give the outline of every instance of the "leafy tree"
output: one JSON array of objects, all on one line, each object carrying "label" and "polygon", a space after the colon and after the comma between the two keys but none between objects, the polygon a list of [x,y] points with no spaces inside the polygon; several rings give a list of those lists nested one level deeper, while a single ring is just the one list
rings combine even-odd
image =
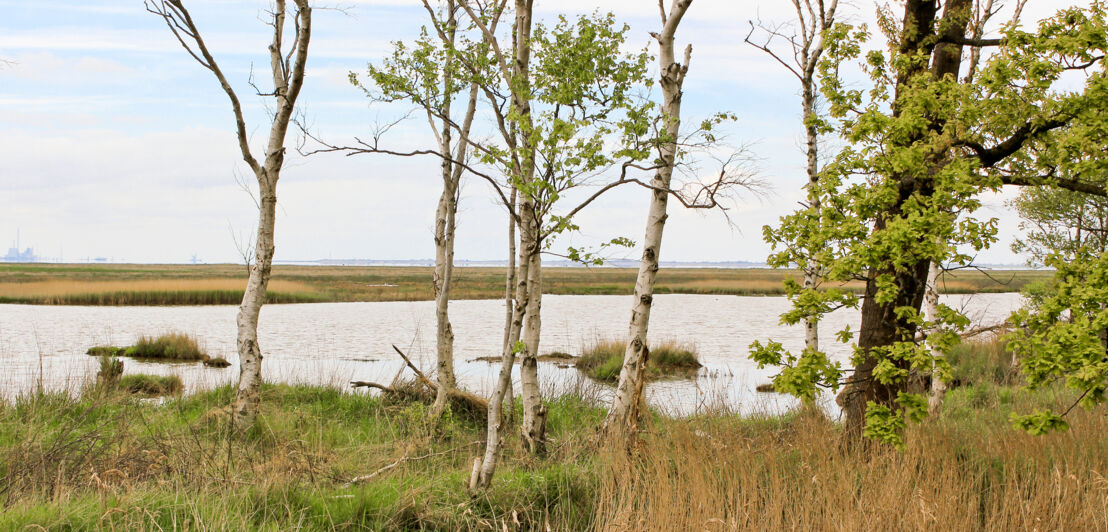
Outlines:
[{"label": "leafy tree", "polygon": [[1012,421],[1015,426],[1035,434],[1041,434],[1054,430],[1064,430],[1069,426],[1063,417],[1077,404],[1089,409],[1105,401],[1108,387],[1108,276],[1108,253],[1093,254],[1089,248],[1081,248],[1075,261],[1057,252],[1045,258],[1047,265],[1056,268],[1055,287],[1033,305],[1029,305],[1013,314],[1011,321],[1017,328],[1008,337],[1008,348],[1019,358],[1021,370],[1030,388],[1035,389],[1063,380],[1065,387],[1080,391],[1079,399],[1061,414],[1046,409],[1027,414],[1012,414]]},{"label": "leafy tree", "polygon": [[[1102,110],[1108,94],[1103,62],[1106,47],[1104,8],[1098,3],[1086,10],[1070,8],[1039,24],[1034,34],[1010,27],[1000,39],[968,38],[971,0],[948,0],[940,17],[936,1],[907,0],[899,23],[888,9],[880,11],[879,24],[890,44],[886,50],[865,50],[866,30],[837,23],[821,66],[823,94],[846,146],[819,178],[824,201],[818,226],[835,255],[826,259],[826,280],[844,282],[856,279],[865,281],[859,329],[839,331],[839,341],[856,340],[850,377],[821,351],[809,350],[793,355],[774,342],[752,345],[752,356],[759,364],[783,366],[777,382],[782,390],[809,397],[818,385],[839,389],[848,432],[902,446],[901,426],[927,415],[927,400],[908,388],[910,372],[950,373],[949,364],[936,356],[958,341],[957,331],[968,323],[964,315],[940,304],[933,320],[920,313],[930,263],[969,265],[973,253],[996,241],[996,220],[975,218],[982,192],[998,190],[1002,185],[1045,185],[1104,195],[1103,163],[1090,155],[1102,150],[1107,131]],[[958,78],[965,46],[999,46],[972,80]],[[795,299],[796,315],[818,314],[832,304],[859,305],[855,297],[844,292],[835,299]],[[857,88],[839,76],[839,64],[858,59],[872,82],[869,88]],[[775,246],[786,245],[799,224],[814,224],[796,215],[766,234]],[[1057,82],[1071,69],[1085,72],[1085,84],[1078,90],[1063,90]],[[916,337],[920,330],[931,331],[923,339]]]},{"label": "leafy tree", "polygon": [[1016,240],[1011,247],[1014,252],[1029,254],[1029,265],[1044,265],[1051,253],[1075,259],[1086,252],[1096,256],[1108,251],[1108,198],[1100,196],[1049,187],[1026,187],[1020,191],[1019,196],[1008,203],[1022,216],[1019,228],[1025,232],[1025,236]]}]

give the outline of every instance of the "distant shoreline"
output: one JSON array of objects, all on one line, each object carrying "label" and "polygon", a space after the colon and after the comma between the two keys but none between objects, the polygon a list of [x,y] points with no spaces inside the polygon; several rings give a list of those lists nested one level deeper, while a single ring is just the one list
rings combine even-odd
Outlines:
[{"label": "distant shoreline", "polygon": [[[244,265],[1,263],[0,268],[0,303],[55,305],[151,306],[239,304],[247,273]],[[268,299],[270,303],[415,301],[432,300],[432,268],[428,266],[374,265],[303,265],[277,264],[273,270]],[[712,268],[685,266],[660,269],[655,294],[784,295],[784,279],[799,276],[795,270],[776,270],[765,268]],[[544,293],[559,295],[632,295],[637,269],[622,267],[563,267],[548,265],[544,270]],[[1048,279],[1052,273],[1044,270],[1008,269],[987,271],[961,270],[945,274],[940,282],[941,294],[1017,292],[1032,282]],[[460,265],[455,270],[451,299],[503,299],[505,284],[503,267]],[[857,293],[864,287],[857,281],[844,285]]]}]

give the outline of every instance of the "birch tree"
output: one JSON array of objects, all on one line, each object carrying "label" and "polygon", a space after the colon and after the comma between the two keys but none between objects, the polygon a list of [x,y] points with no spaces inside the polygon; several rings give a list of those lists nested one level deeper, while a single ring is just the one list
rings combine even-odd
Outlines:
[{"label": "birch tree", "polygon": [[[396,151],[381,148],[378,134],[372,144],[361,142],[361,146],[343,149],[349,153],[378,153],[403,156],[432,154],[439,157],[442,187],[436,210],[434,237],[436,258],[432,283],[436,309],[436,376],[438,383],[432,414],[437,417],[444,411],[450,395],[457,387],[454,369],[453,330],[449,318],[449,300],[454,267],[454,246],[460,181],[466,169],[471,133],[479,96],[479,84],[461,64],[461,55],[466,54],[470,62],[483,52],[474,48],[482,46],[465,39],[458,18],[460,9],[455,0],[442,1],[437,9],[426,0],[422,4],[431,19],[432,32],[424,28],[422,36],[411,45],[396,42],[393,56],[377,65],[370,64],[367,76],[372,82],[373,89],[361,83],[353,73],[350,80],[378,101],[411,103],[425,116],[435,140],[436,147],[430,150]],[[455,111],[455,101],[468,86],[462,110],[459,117]],[[498,11],[491,22],[495,26],[499,17]]]},{"label": "birch tree", "polygon": [[[311,35],[312,10],[307,0],[294,0],[291,12],[287,9],[285,0],[275,0],[268,24],[273,28],[272,40],[268,47],[273,91],[263,95],[276,99],[263,159],[259,161],[252,152],[239,98],[214,58],[182,0],[145,0],[146,9],[164,20],[169,29],[190,56],[214,75],[230,101],[235,121],[237,141],[242,158],[254,174],[258,184],[258,219],[254,261],[237,317],[237,349],[240,361],[240,377],[232,410],[232,419],[237,427],[244,428],[253,425],[259,410],[260,397],[262,353],[257,334],[259,314],[264,303],[274,255],[274,234],[277,185],[285,154],[285,137],[304,81],[309,42]],[[291,15],[292,37],[286,49],[286,19]]]},{"label": "birch tree", "polygon": [[[838,6],[838,0],[792,0],[796,16],[795,32],[791,35],[783,33],[783,28],[751,23],[751,30],[744,41],[765,52],[797,79],[801,88],[802,121],[805,133],[806,177],[806,204],[804,210],[795,214],[789,221],[794,224],[795,232],[789,246],[769,258],[769,265],[776,267],[802,266],[802,284],[786,279],[786,294],[790,300],[804,299],[825,304],[798,306],[805,309],[829,310],[827,303],[842,298],[840,291],[834,289],[829,293],[822,289],[821,268],[831,250],[820,237],[822,233],[816,229],[821,216],[822,198],[818,183],[821,170],[820,137],[832,131],[818,108],[819,81],[817,69],[824,53],[827,38],[834,25]],[[788,313],[783,321],[789,325],[802,320],[805,333],[805,349],[819,352],[819,312],[801,314]],[[774,47],[775,39],[784,39],[788,44],[783,52]],[[764,36],[764,42],[751,39],[759,28]]]},{"label": "birch tree", "polygon": [[692,51],[691,44],[685,48],[683,63],[678,63],[675,54],[675,32],[693,0],[673,0],[668,15],[661,0],[659,4],[662,26],[661,32],[653,34],[658,44],[658,59],[660,72],[662,133],[659,143],[658,167],[651,182],[652,187],[642,254],[635,286],[628,341],[616,391],[604,425],[606,430],[618,429],[633,433],[643,410],[645,378],[645,368],[648,358],[647,336],[653,300],[656,275],[658,271],[670,189],[676,161],[681,122],[682,86],[690,64]]},{"label": "birch tree", "polygon": [[[776,387],[802,396],[814,394],[815,386],[844,387],[838,398],[846,416],[846,433],[903,445],[901,428],[927,414],[927,400],[907,387],[911,372],[949,371],[949,363],[932,355],[958,341],[957,330],[969,323],[963,315],[939,303],[935,322],[929,323],[920,313],[931,263],[966,265],[973,259],[968,251],[983,249],[996,240],[996,220],[974,218],[982,192],[1006,185],[1033,186],[1043,185],[1105,195],[1102,164],[1089,158],[1101,145],[1103,118],[1098,111],[1106,96],[1103,71],[1105,16],[1102,6],[1066,9],[1028,33],[1011,27],[999,38],[974,39],[968,32],[972,15],[972,0],[951,0],[942,7],[930,0],[908,0],[899,21],[890,10],[882,11],[878,23],[889,39],[888,50],[864,50],[865,33],[847,26],[836,26],[822,70],[823,90],[846,146],[821,176],[819,184],[829,202],[822,211],[842,218],[826,236],[843,252],[826,266],[829,280],[861,279],[866,284],[859,329],[838,331],[839,341],[858,340],[852,359],[853,373],[842,383],[843,369],[819,353],[789,354],[779,344],[753,345],[752,355],[760,364],[784,366]],[[851,87],[838,76],[837,64],[864,56],[864,68],[874,82],[868,90]],[[970,83],[960,76],[965,46],[996,47]],[[1058,83],[1065,71],[1084,71],[1086,82],[1077,90],[1063,90]],[[934,327],[933,332],[919,343],[916,332]]]},{"label": "birch tree", "polygon": [[[468,2],[462,4],[481,29],[492,53],[501,80],[498,86],[485,90],[500,133],[500,144],[481,147],[479,158],[486,165],[501,169],[518,195],[517,223],[519,239],[514,307],[499,380],[490,405],[502,402],[517,353],[521,359],[520,370],[521,397],[525,408],[521,428],[524,444],[533,452],[542,452],[545,442],[545,410],[540,395],[537,362],[541,324],[542,272],[541,258],[557,235],[578,229],[572,218],[600,195],[619,185],[635,181],[628,175],[648,154],[649,121],[648,104],[637,99],[634,90],[647,85],[646,68],[648,53],[620,53],[628,27],[617,25],[611,15],[559,19],[551,26],[532,24],[532,1],[516,0],[510,50],[501,45],[500,37],[480,20]],[[491,480],[499,445],[500,412],[490,407],[489,443],[475,484],[484,488]],[[595,193],[566,210],[557,209],[568,190],[603,179]],[[605,174],[618,170],[619,176],[605,179]],[[580,256],[579,250],[570,250],[570,256]]]}]

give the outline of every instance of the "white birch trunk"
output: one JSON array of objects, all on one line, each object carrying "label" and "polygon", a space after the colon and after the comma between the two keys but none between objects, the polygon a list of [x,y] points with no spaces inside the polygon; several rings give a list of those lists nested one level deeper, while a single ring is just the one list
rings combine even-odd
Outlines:
[{"label": "white birch trunk", "polygon": [[684,65],[677,63],[674,53],[674,32],[692,0],[674,0],[668,20],[663,21],[663,31],[657,36],[660,51],[659,62],[661,71],[662,107],[665,139],[660,148],[661,165],[651,182],[653,188],[644,239],[644,248],[636,283],[627,346],[616,392],[605,423],[605,429],[635,431],[644,406],[645,365],[648,361],[647,337],[656,276],[658,270],[663,233],[667,215],[668,192],[675,163],[680,126],[681,91],[691,54],[691,47],[685,49]]},{"label": "white birch trunk", "polygon": [[[437,363],[436,378],[438,386],[435,401],[432,407],[432,416],[436,417],[442,413],[448,401],[449,393],[456,388],[456,379],[454,369],[453,344],[454,336],[449,318],[449,304],[454,252],[454,221],[456,209],[456,184],[453,180],[453,173],[450,162],[443,160],[443,186],[436,212],[435,236],[436,262],[433,277],[433,287],[436,309],[436,349]],[[444,137],[449,143],[449,133]]]},{"label": "white birch trunk", "polygon": [[[257,337],[258,322],[261,308],[265,301],[268,283],[271,274],[272,260],[275,249],[274,238],[276,195],[275,186],[262,186],[255,260],[237,316],[237,339],[236,344],[240,362],[240,377],[235,400],[232,406],[233,420],[237,427],[247,427],[253,424],[260,402],[262,352]],[[260,184],[267,180],[259,178]]]},{"label": "white birch trunk", "polygon": [[[931,322],[937,320],[938,304],[937,279],[939,272],[939,266],[936,261],[932,261],[929,268],[924,297],[924,318]],[[929,414],[935,414],[941,409],[947,386],[938,373],[932,371],[931,386],[928,403]],[[938,359],[944,356],[942,352],[932,348],[931,354],[934,359]],[[934,331],[933,326],[927,333]]]},{"label": "white birch trunk", "polygon": [[[537,359],[541,328],[542,271],[541,262],[541,255],[537,238],[538,228],[532,222],[527,229],[532,233],[527,239],[529,244],[520,247],[529,262],[527,286],[528,293],[525,325],[523,335],[524,350],[521,354],[520,373],[521,395],[523,404],[522,435],[525,444],[531,453],[539,454],[545,451],[545,427],[547,410],[542,401],[537,369]],[[522,252],[520,259],[524,260]]]},{"label": "white birch trunk", "polygon": [[[803,82],[803,113],[806,126],[807,154],[807,167],[808,183],[807,190],[808,200],[814,216],[819,220],[821,205],[819,192],[817,188],[819,177],[818,144],[818,131],[814,122],[816,111],[815,107],[816,103],[814,71],[806,70]],[[808,249],[809,258],[804,268],[803,286],[807,290],[814,290],[818,287],[820,278],[820,267],[815,255],[819,250],[815,249]],[[819,348],[818,316],[808,316],[804,318],[805,340],[805,348],[817,352]]]},{"label": "white birch trunk", "polygon": [[[513,187],[510,198],[508,233],[508,263],[506,271],[505,292],[505,318],[503,348],[502,353],[511,350],[513,344],[511,338],[519,338],[520,330],[513,327],[513,292],[516,282],[516,221],[512,214],[516,211],[517,203],[517,192]],[[514,399],[513,388],[510,378],[505,393],[504,403],[508,410],[504,418],[506,423],[510,424],[514,413]]]},{"label": "white birch trunk", "polygon": [[489,401],[485,452],[474,471],[475,475],[470,480],[470,489],[487,489],[491,483],[497,465],[501,443],[501,430],[504,419],[502,413],[505,398],[511,386],[511,377],[516,355],[516,346],[520,340],[520,334],[525,317],[528,292],[529,261],[520,261],[516,278],[515,298],[511,308],[511,321],[508,327],[501,360],[501,367],[493,394]]},{"label": "white birch trunk", "polygon": [[[436,212],[435,238],[436,252],[436,262],[433,280],[433,288],[436,305],[436,346],[437,366],[436,377],[438,384],[435,401],[432,407],[432,417],[439,417],[447,405],[450,393],[457,389],[453,348],[454,336],[449,318],[450,290],[453,276],[456,220],[459,187],[468,145],[468,138],[474,117],[478,95],[478,87],[475,83],[470,89],[465,116],[460,131],[460,138],[452,154],[451,137],[452,125],[444,122],[441,137],[441,153],[452,157],[443,159],[442,166],[443,186]],[[448,100],[443,109],[443,116],[450,116],[450,104]],[[452,82],[448,78],[446,86]],[[453,28],[453,15],[450,21]]]}]

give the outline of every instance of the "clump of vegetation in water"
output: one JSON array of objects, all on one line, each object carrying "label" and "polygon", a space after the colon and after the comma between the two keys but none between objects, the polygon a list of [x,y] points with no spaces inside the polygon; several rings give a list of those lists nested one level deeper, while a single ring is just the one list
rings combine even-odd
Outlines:
[{"label": "clump of vegetation in water", "polygon": [[112,357],[121,356],[175,362],[201,361],[207,367],[223,368],[228,367],[232,364],[223,357],[211,357],[201,348],[197,339],[187,334],[174,332],[155,337],[143,335],[133,347],[96,346],[88,349],[87,354],[91,356]]},{"label": "clump of vegetation in water", "polygon": [[112,346],[94,346],[87,349],[87,354],[91,356],[98,356],[111,357],[123,355],[124,348]]},{"label": "clump of vegetation in water", "polygon": [[[701,365],[694,346],[667,341],[649,348],[646,370],[647,379],[676,378],[694,378]],[[590,377],[605,382],[614,382],[618,381],[624,358],[626,342],[605,340],[587,348],[576,362],[576,367]]]},{"label": "clump of vegetation in water", "polygon": [[155,337],[149,336],[142,336],[134,346],[127,348],[124,352],[125,356],[141,358],[152,358],[190,361],[195,360],[202,361],[210,357],[200,348],[198,341],[190,335],[175,332]]},{"label": "clump of vegetation in water", "polygon": [[181,378],[175,375],[165,376],[142,374],[133,374],[119,377],[118,388],[128,393],[153,396],[175,395],[181,393],[184,388]]}]

